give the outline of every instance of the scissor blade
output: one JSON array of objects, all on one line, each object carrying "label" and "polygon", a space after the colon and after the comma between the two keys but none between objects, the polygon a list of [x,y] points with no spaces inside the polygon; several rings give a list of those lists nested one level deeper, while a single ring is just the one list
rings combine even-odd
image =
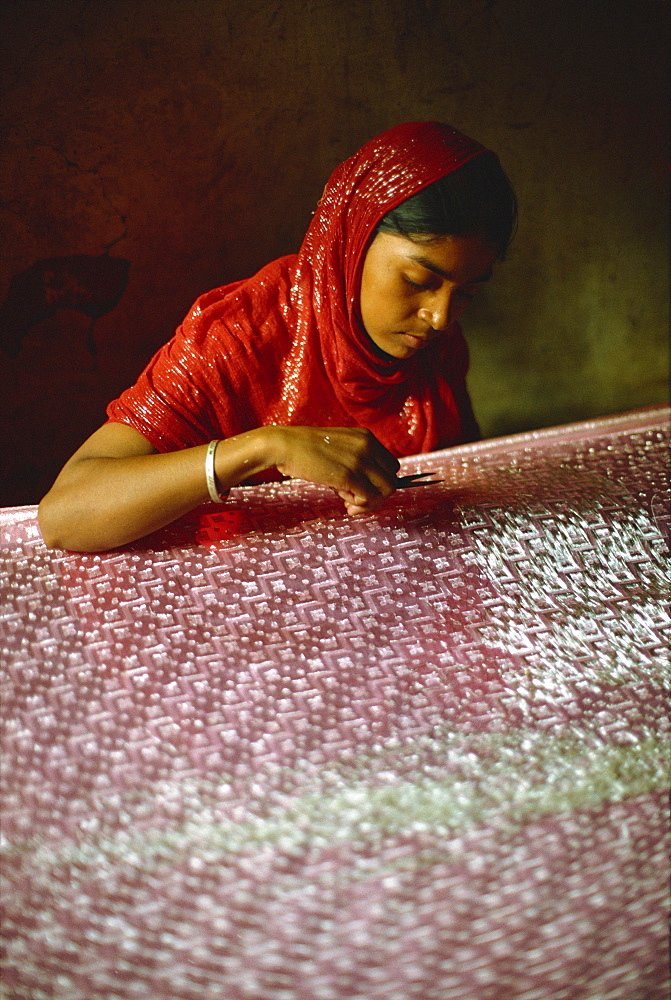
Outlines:
[{"label": "scissor blade", "polygon": [[442,482],[442,480],[436,479],[426,479],[426,477],[435,475],[435,470],[412,474],[397,478],[396,488],[407,488],[413,486],[429,485]]}]

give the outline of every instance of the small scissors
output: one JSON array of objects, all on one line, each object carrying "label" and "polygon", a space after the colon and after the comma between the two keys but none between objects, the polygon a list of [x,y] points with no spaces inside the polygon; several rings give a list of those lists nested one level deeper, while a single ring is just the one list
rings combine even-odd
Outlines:
[{"label": "small scissors", "polygon": [[440,479],[427,479],[424,477],[435,476],[435,471],[431,471],[416,473],[396,478],[396,489],[401,489],[416,486],[429,485],[442,482]]}]

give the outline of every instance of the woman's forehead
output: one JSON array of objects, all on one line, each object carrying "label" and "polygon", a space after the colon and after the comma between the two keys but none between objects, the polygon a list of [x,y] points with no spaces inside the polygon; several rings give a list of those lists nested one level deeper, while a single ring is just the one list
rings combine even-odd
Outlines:
[{"label": "woman's forehead", "polygon": [[476,234],[456,235],[452,234],[431,236],[428,240],[425,236],[417,239],[413,236],[383,232],[378,232],[371,244],[379,254],[411,261],[445,276],[449,277],[455,267],[479,262],[483,263],[483,273],[489,272],[496,257],[496,250],[486,238]]}]

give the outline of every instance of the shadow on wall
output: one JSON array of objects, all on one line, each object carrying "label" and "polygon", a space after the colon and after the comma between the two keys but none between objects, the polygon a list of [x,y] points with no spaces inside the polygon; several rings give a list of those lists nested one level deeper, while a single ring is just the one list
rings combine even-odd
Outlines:
[{"label": "shadow on wall", "polygon": [[98,364],[98,346],[95,334],[97,321],[116,307],[127,288],[131,261],[105,253],[95,256],[85,254],[47,258],[39,261],[12,278],[5,301],[0,306],[0,355],[3,387],[0,393],[0,411],[4,442],[0,454],[0,506],[16,506],[37,503],[51,485],[64,461],[100,422],[101,375]]},{"label": "shadow on wall", "polygon": [[58,310],[69,309],[78,311],[91,319],[86,345],[94,361],[97,353],[94,332],[95,321],[115,307],[124,293],[128,280],[130,261],[104,254],[96,257],[84,255],[51,258],[39,261],[12,279],[6,300],[0,308],[0,347],[13,359],[19,355],[23,341],[32,327],[55,314]]}]

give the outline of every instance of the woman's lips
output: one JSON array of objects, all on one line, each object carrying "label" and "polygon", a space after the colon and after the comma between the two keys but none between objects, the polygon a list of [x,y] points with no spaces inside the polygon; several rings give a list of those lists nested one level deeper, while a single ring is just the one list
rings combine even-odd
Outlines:
[{"label": "woman's lips", "polygon": [[403,340],[411,347],[418,349],[424,347],[434,339],[436,335],[417,335],[407,332],[401,334]]}]

